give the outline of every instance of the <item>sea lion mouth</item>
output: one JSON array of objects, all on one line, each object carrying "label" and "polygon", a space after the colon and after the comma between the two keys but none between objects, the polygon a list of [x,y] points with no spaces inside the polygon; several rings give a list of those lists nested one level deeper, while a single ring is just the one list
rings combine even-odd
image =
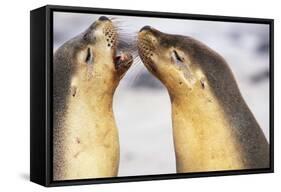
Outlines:
[{"label": "sea lion mouth", "polygon": [[113,46],[114,51],[113,58],[114,65],[116,70],[125,69],[129,69],[129,68],[133,62],[133,58],[132,54],[124,50],[118,46],[118,41],[114,47]]},{"label": "sea lion mouth", "polygon": [[126,52],[121,51],[118,55],[117,53],[114,59],[115,66],[117,69],[122,65],[127,65],[134,60],[133,59],[133,58],[131,54]]}]

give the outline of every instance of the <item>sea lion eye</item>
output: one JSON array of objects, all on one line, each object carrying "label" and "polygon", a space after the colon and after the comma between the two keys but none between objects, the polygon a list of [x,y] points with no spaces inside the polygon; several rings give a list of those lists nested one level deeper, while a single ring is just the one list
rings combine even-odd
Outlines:
[{"label": "sea lion eye", "polygon": [[85,61],[87,64],[92,64],[93,58],[93,56],[90,48],[88,48],[87,51],[87,53]]},{"label": "sea lion eye", "polygon": [[184,59],[183,58],[179,56],[178,52],[175,50],[173,50],[173,57],[178,60],[178,61],[183,62]]}]

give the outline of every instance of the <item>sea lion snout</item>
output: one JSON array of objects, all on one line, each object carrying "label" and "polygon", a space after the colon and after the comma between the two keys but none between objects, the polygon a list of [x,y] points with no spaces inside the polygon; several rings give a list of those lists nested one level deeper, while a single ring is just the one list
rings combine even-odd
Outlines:
[{"label": "sea lion snout", "polygon": [[160,37],[162,33],[156,29],[152,27],[147,25],[147,26],[142,27],[139,32],[139,34],[143,34],[141,33],[148,35],[150,34],[151,35],[159,38]]},{"label": "sea lion snout", "polygon": [[101,21],[110,21],[107,17],[103,16],[101,16],[101,18],[100,16],[98,20]]},{"label": "sea lion snout", "polygon": [[139,32],[146,31],[144,30],[149,30],[153,29],[149,26],[145,26],[141,28]]}]

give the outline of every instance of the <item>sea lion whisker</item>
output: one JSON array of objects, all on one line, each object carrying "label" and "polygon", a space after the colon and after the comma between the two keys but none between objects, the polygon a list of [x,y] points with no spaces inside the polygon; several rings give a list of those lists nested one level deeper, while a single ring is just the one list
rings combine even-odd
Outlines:
[{"label": "sea lion whisker", "polygon": [[141,62],[139,59],[135,59],[134,58],[133,63],[130,69],[129,70],[129,74],[135,76],[136,70],[141,67],[142,67]]},{"label": "sea lion whisker", "polygon": [[136,83],[139,79],[142,73],[143,74],[145,70],[145,68],[143,66],[139,65],[139,67],[135,68],[134,73],[134,77],[133,75],[131,82],[130,80],[131,84],[131,85],[135,84],[135,81]]},{"label": "sea lion whisker", "polygon": [[141,71],[145,68],[141,67],[141,65],[139,65],[139,67],[136,68],[135,66],[135,69],[133,79],[130,81],[129,86],[129,87],[133,87],[133,86],[137,79],[139,79],[139,78],[141,74]]}]

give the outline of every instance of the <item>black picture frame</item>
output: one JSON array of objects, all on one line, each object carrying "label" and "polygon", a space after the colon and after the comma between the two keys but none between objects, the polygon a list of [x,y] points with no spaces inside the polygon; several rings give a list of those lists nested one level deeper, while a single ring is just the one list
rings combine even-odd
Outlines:
[{"label": "black picture frame", "polygon": [[[63,6],[51,5],[46,6],[30,11],[30,75],[30,142],[30,180],[41,185],[50,187],[55,186],[90,184],[106,183],[125,182],[153,180],[172,179],[218,176],[264,173],[274,173],[274,19],[254,18],[208,15],[186,14],[178,13],[156,12],[110,9],[82,7]],[[136,176],[76,180],[60,181],[52,181],[52,174],[52,105],[53,103],[52,98],[53,58],[53,11],[65,12],[103,14],[133,16],[144,17],[171,18],[201,20],[211,21],[232,22],[251,23],[268,24],[270,28],[270,68],[269,72],[270,84],[270,168],[230,171],[221,171],[193,173],[171,174]]]}]

